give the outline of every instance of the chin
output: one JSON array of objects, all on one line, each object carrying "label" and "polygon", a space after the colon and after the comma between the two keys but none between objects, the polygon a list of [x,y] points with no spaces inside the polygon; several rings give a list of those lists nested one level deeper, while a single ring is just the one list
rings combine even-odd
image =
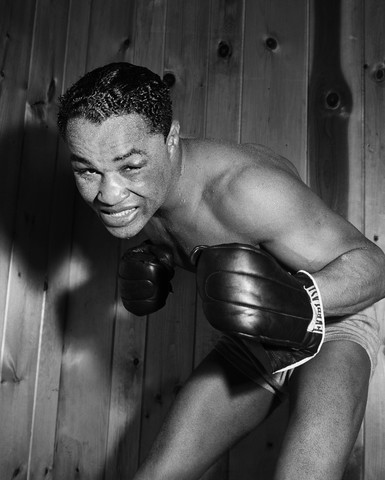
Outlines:
[{"label": "chin", "polygon": [[131,229],[106,227],[107,231],[112,235],[117,238],[122,239],[128,239],[132,238],[138,234],[141,230],[136,231],[136,230]]},{"label": "chin", "polygon": [[110,234],[117,238],[122,239],[129,239],[134,237],[140,233],[143,229],[145,225],[138,225],[132,226],[134,225],[124,226],[109,226],[104,224],[105,227]]}]

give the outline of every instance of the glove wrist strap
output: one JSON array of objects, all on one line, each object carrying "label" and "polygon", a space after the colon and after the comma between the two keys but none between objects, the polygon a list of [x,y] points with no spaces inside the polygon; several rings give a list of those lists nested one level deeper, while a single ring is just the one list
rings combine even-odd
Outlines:
[{"label": "glove wrist strap", "polygon": [[310,332],[314,333],[318,332],[324,335],[324,324],[325,326],[324,313],[322,299],[318,286],[313,276],[304,270],[299,270],[295,276],[302,284],[309,297],[314,313],[312,322],[309,325],[307,329]]},{"label": "glove wrist strap", "polygon": [[295,278],[303,284],[303,287],[309,296],[309,300],[313,310],[313,317],[307,328],[307,330],[310,334],[320,336],[320,340],[318,344],[316,352],[312,355],[302,359],[286,367],[275,371],[274,373],[277,373],[292,369],[307,362],[316,356],[319,352],[324,341],[325,335],[325,324],[323,307],[321,295],[317,284],[313,276],[304,270],[301,270],[296,273]]}]

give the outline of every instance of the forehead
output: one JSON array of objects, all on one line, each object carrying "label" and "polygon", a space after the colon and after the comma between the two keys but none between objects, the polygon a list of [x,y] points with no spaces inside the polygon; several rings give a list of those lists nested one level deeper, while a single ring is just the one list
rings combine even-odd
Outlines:
[{"label": "forehead", "polygon": [[151,135],[144,119],[139,115],[134,113],[126,115],[109,117],[101,123],[95,123],[83,118],[74,118],[69,120],[66,132],[66,141],[70,150],[74,153],[86,153],[89,149],[91,153],[106,151],[114,149],[126,148],[130,146],[145,142]]}]

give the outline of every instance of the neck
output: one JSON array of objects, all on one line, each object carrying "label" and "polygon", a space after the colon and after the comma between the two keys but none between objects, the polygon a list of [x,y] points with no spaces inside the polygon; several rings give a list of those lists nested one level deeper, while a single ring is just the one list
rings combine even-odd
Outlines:
[{"label": "neck", "polygon": [[177,210],[179,210],[185,204],[186,192],[188,183],[186,177],[186,150],[184,141],[180,139],[178,144],[173,153],[171,158],[173,163],[172,179],[168,193],[167,199],[157,212],[156,216],[163,217],[168,217]]}]

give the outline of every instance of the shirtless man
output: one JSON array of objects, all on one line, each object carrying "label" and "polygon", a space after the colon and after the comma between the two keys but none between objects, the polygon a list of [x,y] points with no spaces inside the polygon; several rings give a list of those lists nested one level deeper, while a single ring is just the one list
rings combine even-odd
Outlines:
[{"label": "shirtless man", "polygon": [[[157,75],[141,67],[122,63],[108,65],[89,73],[62,96],[58,120],[59,129],[69,148],[76,183],[82,197],[95,212],[111,234],[122,239],[131,238],[143,230],[153,245],[168,252],[159,254],[159,265],[171,262],[170,250],[177,266],[191,270],[199,267],[190,254],[198,246],[209,246],[205,254],[211,261],[212,246],[225,246],[218,264],[233,262],[240,250],[255,254],[257,264],[262,251],[291,279],[299,269],[308,272],[318,287],[326,320],[326,336],[319,351],[310,361],[278,373],[269,374],[249,355],[242,359],[242,348],[234,355],[234,345],[225,338],[194,372],[178,396],[148,457],[135,476],[135,480],[196,479],[227,449],[258,425],[269,413],[281,396],[290,395],[290,418],[274,480],[336,480],[341,478],[364,415],[369,381],[375,365],[378,348],[377,324],[370,307],[385,295],[385,258],[383,252],[346,221],[328,208],[300,179],[292,164],[264,147],[202,140],[181,138],[179,123],[173,118],[167,88]],[[204,287],[207,273],[202,272],[200,282]],[[145,252],[148,246],[130,253],[134,255]],[[291,335],[284,320],[281,327]],[[205,259],[200,262],[203,269],[208,268]]]}]

